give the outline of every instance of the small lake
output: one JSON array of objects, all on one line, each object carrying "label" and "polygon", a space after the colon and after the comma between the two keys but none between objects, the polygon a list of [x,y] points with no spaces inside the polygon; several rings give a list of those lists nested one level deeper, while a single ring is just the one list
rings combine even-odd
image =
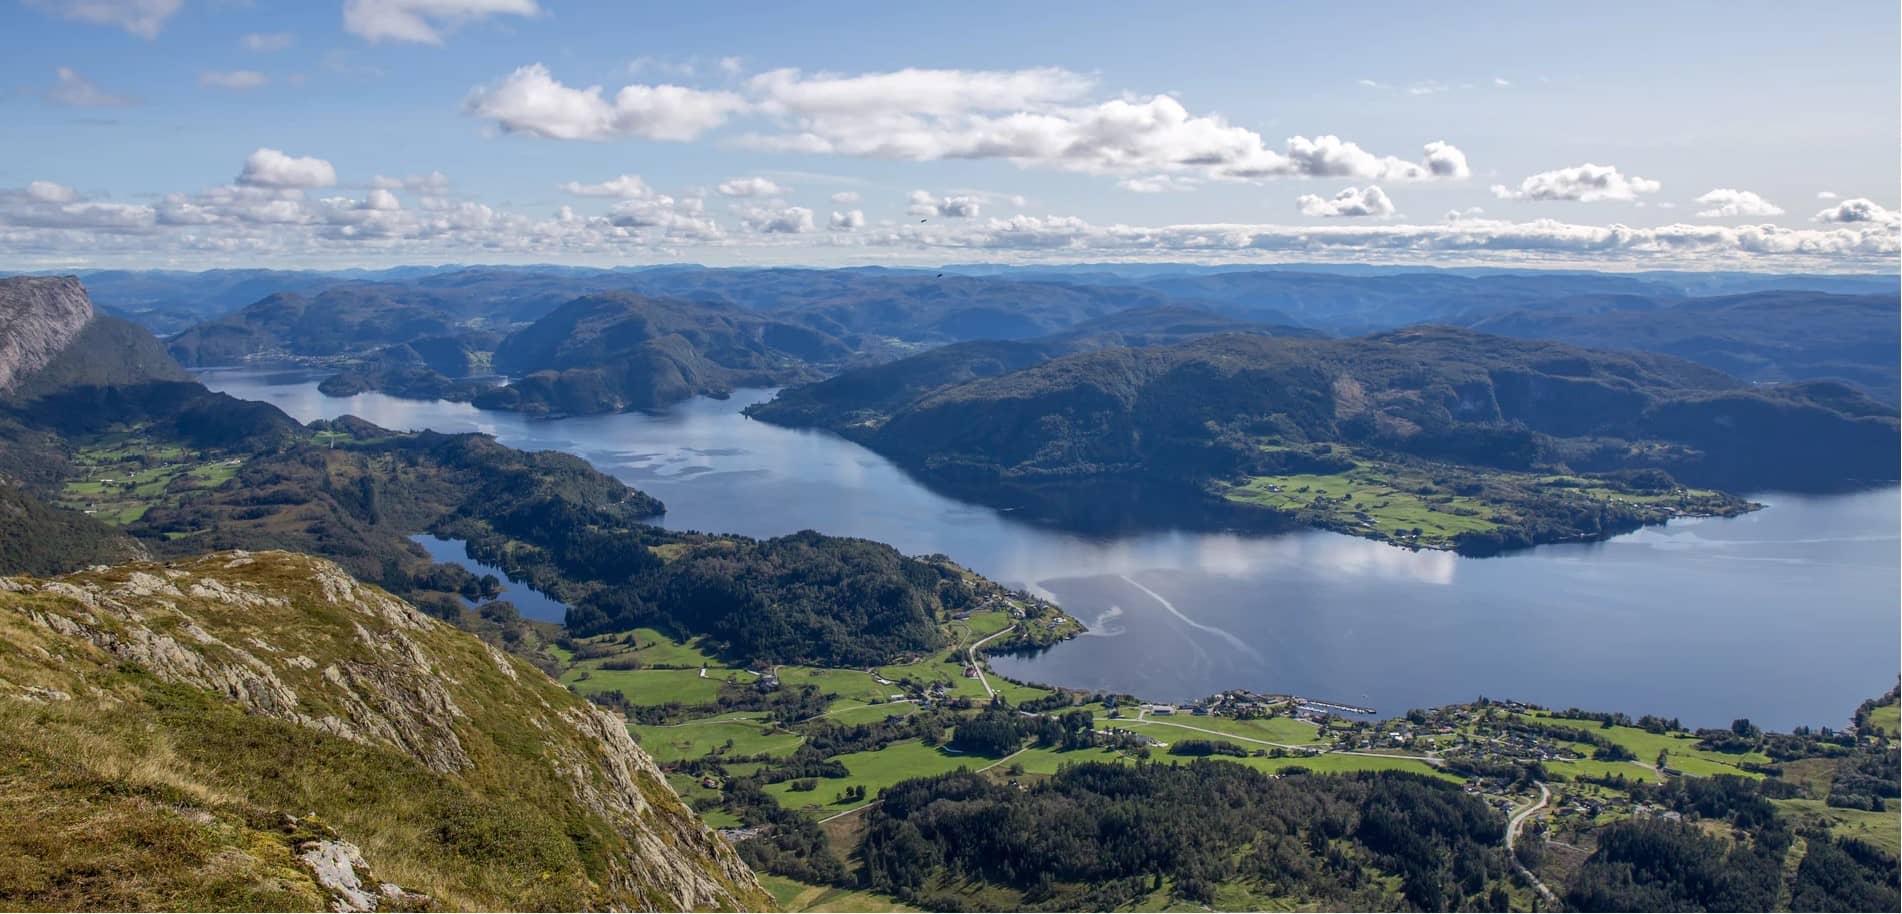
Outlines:
[{"label": "small lake", "polygon": [[502,582],[501,594],[495,599],[513,604],[522,617],[533,620],[561,623],[565,621],[566,605],[548,597],[533,589],[527,584],[511,577],[500,567],[484,563],[470,556],[465,540],[421,534],[410,537],[411,541],[421,546],[436,563],[459,565],[478,576],[493,575]]},{"label": "small lake", "polygon": [[213,389],[278,405],[302,421],[351,414],[389,428],[488,433],[514,447],[572,452],[667,503],[666,527],[771,536],[808,529],[880,540],[911,554],[941,552],[984,574],[1050,595],[1092,631],[1035,657],[995,657],[999,672],[1033,681],[1179,701],[1237,687],[1371,706],[1384,714],[1489,696],[1564,706],[1677,716],[1690,725],[1722,726],[1741,716],[1774,728],[1844,724],[1857,703],[1895,684],[1902,631],[1901,491],[1893,487],[1847,495],[1755,494],[1767,509],[1737,518],[1678,521],[1595,544],[1553,545],[1490,560],[1408,550],[1323,531],[1254,535],[1163,530],[1092,535],[1030,523],[1028,512],[979,507],[930,490],[876,454],[828,434],[784,429],[747,419],[738,411],[772,392],[742,390],[729,400],[695,399],[663,415],[628,414],[539,420],[452,403],[408,401],[377,394],[328,399],[307,379],[234,369],[201,375]]}]

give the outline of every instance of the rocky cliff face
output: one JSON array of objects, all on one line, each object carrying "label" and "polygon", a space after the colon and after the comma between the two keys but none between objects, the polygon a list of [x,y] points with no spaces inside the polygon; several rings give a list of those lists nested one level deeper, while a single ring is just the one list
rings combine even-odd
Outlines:
[{"label": "rocky cliff face", "polygon": [[9,391],[17,380],[45,366],[72,341],[93,317],[93,306],[77,276],[37,277],[18,276],[0,279],[0,394]]},{"label": "rocky cliff face", "polygon": [[772,903],[737,855],[684,806],[620,720],[577,698],[528,665],[350,577],[330,562],[293,554],[224,552],[174,564],[129,564],[52,579],[0,578],[0,758],[15,760],[0,785],[0,857],[33,863],[0,879],[0,897],[37,907],[334,909],[764,909]]}]

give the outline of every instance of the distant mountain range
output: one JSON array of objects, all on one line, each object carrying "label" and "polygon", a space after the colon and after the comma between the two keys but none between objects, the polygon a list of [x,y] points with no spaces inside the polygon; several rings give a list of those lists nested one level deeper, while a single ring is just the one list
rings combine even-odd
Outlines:
[{"label": "distant mountain range", "polygon": [[[85,277],[108,313],[126,315],[171,338],[172,353],[187,365],[217,365],[275,355],[333,360],[352,373],[332,386],[339,393],[379,388],[403,395],[473,397],[481,388],[451,383],[472,372],[484,372],[504,336],[547,317],[570,301],[605,292],[623,292],[717,312],[745,313],[822,334],[846,346],[846,356],[811,360],[813,372],[888,361],[929,346],[980,340],[1023,340],[1052,336],[1121,312],[1184,307],[1253,323],[1345,336],[1427,324],[1469,327],[1507,336],[1680,355],[1756,383],[1832,378],[1853,384],[1886,403],[1902,402],[1895,276],[1661,272],[1622,274],[1559,271],[1303,266],[1252,268],[1106,264],[1069,267],[956,266],[940,270],[657,267],[611,270],[549,266],[406,268],[335,273],[265,271],[99,272]],[[600,396],[549,394],[558,400],[641,407],[669,400],[637,389]],[[677,342],[670,362],[725,364]],[[513,373],[578,368],[515,361],[503,370]],[[376,349],[399,344],[413,351],[374,355]],[[718,389],[689,381],[681,389]],[[442,378],[418,373],[419,363]]]}]

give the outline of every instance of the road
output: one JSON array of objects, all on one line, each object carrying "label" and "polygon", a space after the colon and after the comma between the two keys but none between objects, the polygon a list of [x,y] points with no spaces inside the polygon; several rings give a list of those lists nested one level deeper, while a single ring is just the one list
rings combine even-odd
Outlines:
[{"label": "road", "polygon": [[971,645],[967,650],[967,663],[976,670],[981,684],[987,693],[987,696],[994,697],[996,692],[989,684],[983,665],[979,663],[976,650],[984,644],[999,637],[1015,630],[1017,626],[1013,625],[989,636]]},{"label": "road", "polygon": [[1542,782],[1538,782],[1540,797],[1537,802],[1517,812],[1510,818],[1506,836],[1506,841],[1509,853],[1515,866],[1530,882],[1545,901],[1554,906],[1559,904],[1558,898],[1542,881],[1520,862],[1516,852],[1516,841],[1526,820],[1546,807],[1550,799],[1550,789]]}]

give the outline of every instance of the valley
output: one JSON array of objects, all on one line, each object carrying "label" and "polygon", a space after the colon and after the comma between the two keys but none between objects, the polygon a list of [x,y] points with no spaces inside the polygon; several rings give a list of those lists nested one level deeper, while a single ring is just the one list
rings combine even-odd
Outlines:
[{"label": "valley", "polygon": [[[1865,846],[1888,848],[1870,818],[1893,798],[1882,784],[1892,694],[1858,712],[1862,731],[1717,727],[1706,709],[1689,725],[1491,700],[1365,701],[1362,688],[1237,688],[1236,668],[1297,683],[1306,675],[1283,658],[1328,644],[1264,616],[1282,646],[1233,631],[1232,607],[1189,599],[1152,553],[1129,566],[1130,540],[1080,550],[1083,538],[998,511],[950,502],[857,444],[753,421],[772,392],[737,389],[735,402],[693,396],[669,412],[539,419],[447,399],[418,402],[277,375],[222,371],[202,376],[240,401],[184,381],[129,378],[112,393],[38,375],[9,406],[10,444],[45,469],[44,506],[168,561],[143,574],[193,575],[205,550],[240,568],[260,549],[333,556],[345,570],[414,602],[414,619],[470,633],[573,699],[606,709],[685,808],[723,834],[777,902],[794,906],[927,909],[1322,905],[1529,908],[1539,890],[1516,865],[1575,900],[1626,890],[1596,869],[1626,835],[1665,828],[1690,856],[1713,852],[1683,820],[1728,821],[1756,847],[1801,840],[1828,874],[1778,873],[1783,892],[1866,890]],[[1279,418],[1235,440],[1248,454],[1238,481],[1208,494],[1330,531],[1241,538],[1261,556],[1301,541],[1427,562],[1473,562],[1476,535],[1523,547],[1557,538],[1601,539],[1652,525],[1738,522],[1779,505],[1683,486],[1667,473],[1632,466],[1581,474],[1545,463],[1473,465],[1380,438],[1327,441]],[[1151,664],[1108,665],[1125,683],[1099,688],[1042,661],[1108,645],[1137,646],[1128,607],[1060,599],[1074,570],[1103,571],[1174,618],[1156,633],[1190,646],[1166,661],[1220,685],[1200,692],[1145,679]],[[1392,838],[1401,809],[1464,874],[1451,880],[1420,870],[1422,847]],[[1248,333],[1160,346],[1307,347],[1315,342]],[[1051,823],[1060,840],[1006,838],[990,821]],[[470,891],[435,875],[395,891],[454,897]],[[1035,359],[1023,372],[1130,351],[1084,347],[1075,356]],[[1236,795],[1263,806],[1245,818],[1199,815]],[[381,873],[405,852],[385,841],[360,851]],[[368,828],[363,810],[341,806],[339,841]],[[1124,838],[1090,832],[1106,815],[1138,823]],[[1494,671],[1514,695],[1556,685]],[[34,672],[32,688],[70,696],[72,683]],[[467,554],[463,563],[417,545],[427,536]],[[1288,837],[1336,832],[1325,854]],[[1044,565],[1023,565],[1019,547],[1042,540]],[[1343,642],[1375,661],[1366,636],[1347,629]],[[1235,534],[1206,535],[1199,548],[1235,548]],[[533,617],[508,602],[509,593],[538,597]],[[1423,660],[1460,647],[1407,643]],[[557,837],[536,845],[565,860],[568,844]],[[1524,833],[1503,848],[1506,813]],[[995,865],[1000,860],[1041,861],[1034,871]],[[782,526],[819,518],[827,533]],[[919,526],[915,505],[942,514]],[[64,585],[9,584],[52,594]],[[1729,861],[1753,873],[1768,861]],[[522,887],[486,888],[520,900]]]}]

